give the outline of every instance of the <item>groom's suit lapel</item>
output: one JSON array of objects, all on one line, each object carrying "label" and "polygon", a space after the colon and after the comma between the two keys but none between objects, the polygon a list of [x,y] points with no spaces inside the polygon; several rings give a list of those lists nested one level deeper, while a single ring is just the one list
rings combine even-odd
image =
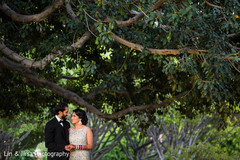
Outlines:
[{"label": "groom's suit lapel", "polygon": [[65,128],[64,130],[65,126],[65,124],[63,128],[62,126],[55,117],[55,122],[57,126],[61,132],[62,136],[63,134],[63,137],[67,138],[66,137]]}]

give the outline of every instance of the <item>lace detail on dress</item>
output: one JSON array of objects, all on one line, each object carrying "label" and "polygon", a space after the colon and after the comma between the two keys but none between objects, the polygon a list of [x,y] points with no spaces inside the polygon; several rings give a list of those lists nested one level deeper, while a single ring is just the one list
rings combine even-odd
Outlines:
[{"label": "lace detail on dress", "polygon": [[[86,131],[88,127],[86,127],[79,129],[75,129],[71,127],[69,131],[69,138],[70,144],[77,145],[86,145],[87,143]],[[76,151],[71,151],[70,154],[70,159],[68,160],[90,160],[90,158],[89,151],[87,150],[74,150]]]}]

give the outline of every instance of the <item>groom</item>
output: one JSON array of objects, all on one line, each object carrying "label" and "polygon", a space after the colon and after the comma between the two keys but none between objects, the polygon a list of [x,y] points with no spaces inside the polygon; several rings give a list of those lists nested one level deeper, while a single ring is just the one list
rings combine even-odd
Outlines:
[{"label": "groom", "polygon": [[70,144],[69,146],[69,134],[68,130],[70,127],[70,126],[69,122],[66,121],[68,114],[68,108],[67,104],[63,103],[61,103],[57,105],[55,109],[55,117],[46,124],[45,131],[45,145],[48,149],[47,155],[48,159],[49,160],[67,160],[69,156],[69,152],[72,148]]}]

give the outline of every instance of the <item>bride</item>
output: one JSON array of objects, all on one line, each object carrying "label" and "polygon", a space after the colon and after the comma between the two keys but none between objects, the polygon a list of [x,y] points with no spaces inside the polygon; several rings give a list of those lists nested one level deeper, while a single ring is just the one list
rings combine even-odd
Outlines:
[{"label": "bride", "polygon": [[85,111],[80,109],[75,109],[73,112],[71,119],[72,123],[74,126],[69,129],[69,140],[71,145],[74,149],[70,151],[70,156],[69,160],[90,160],[90,151],[93,147],[93,136],[92,132],[90,128],[86,126],[88,119]]}]

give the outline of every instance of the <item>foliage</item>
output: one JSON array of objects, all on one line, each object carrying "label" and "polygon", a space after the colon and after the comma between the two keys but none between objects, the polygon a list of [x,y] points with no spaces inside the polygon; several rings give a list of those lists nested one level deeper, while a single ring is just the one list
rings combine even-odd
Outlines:
[{"label": "foliage", "polygon": [[[222,152],[229,153],[227,154],[233,157],[236,156],[236,158],[239,154],[239,141],[240,137],[239,133],[240,129],[238,119],[238,115],[237,117],[233,116],[234,117],[229,118],[227,122],[228,122],[229,125],[228,126],[223,132],[223,137],[217,140],[212,142],[212,145],[217,144]],[[228,135],[228,132],[232,132],[235,134],[229,135]],[[226,139],[224,139],[226,135],[227,136],[229,137]],[[237,106],[236,108],[238,108]]]},{"label": "foliage", "polygon": [[[229,138],[226,142],[221,143],[221,145],[220,146],[223,151],[228,153],[228,154],[232,156],[236,156],[239,155],[239,141],[240,137],[238,133],[240,132],[236,132],[236,133],[233,137]],[[238,130],[240,129],[238,128],[237,128]]]},{"label": "foliage", "polygon": [[[168,147],[164,153],[164,155],[166,160],[171,159],[223,159],[238,159],[237,151],[233,152],[233,149],[238,146],[238,137],[239,127],[232,118],[231,122],[229,118],[227,121],[228,125],[226,126],[225,130],[219,130],[216,128],[221,121],[214,120],[209,122],[207,122],[207,118],[211,118],[211,115],[209,115],[204,118],[198,116],[194,119],[187,119],[186,121],[186,116],[181,115],[179,111],[177,111],[172,107],[167,114],[163,115],[153,115],[156,119],[163,118],[163,120],[160,124],[157,120],[154,121],[158,124],[152,123],[149,125],[157,125],[157,129],[153,130],[151,126],[148,127],[148,132],[144,132],[137,124],[141,124],[140,121],[144,121],[145,116],[141,117],[140,115],[138,121],[134,121],[134,117],[129,117],[128,121],[125,121],[125,126],[130,126],[128,131],[117,145],[114,147],[101,158],[102,160],[107,159],[130,159],[129,156],[130,155],[132,159],[137,159],[137,155],[139,159],[146,159],[140,156],[150,154],[152,157],[147,159],[160,159],[156,154],[158,149],[153,142],[144,139],[153,140],[155,135],[159,138],[160,135],[164,135],[157,141],[161,140],[161,144]],[[109,121],[100,121],[97,123],[92,119],[97,118],[93,115],[88,115],[91,127],[91,129],[97,132],[101,132],[105,135],[102,141],[99,140],[103,137],[98,137],[97,142],[102,143],[102,148],[98,149],[101,150],[105,147],[104,144],[106,144],[106,148],[117,140],[111,140],[117,137],[115,134],[125,130],[120,126],[115,129],[114,127],[104,130],[104,134],[101,130],[100,131],[101,127],[99,127],[97,131],[97,126],[101,126]],[[200,128],[199,130],[203,130],[203,135],[198,138],[195,133],[192,137],[196,136],[196,143],[189,144],[187,140],[187,134],[191,134],[193,128],[197,128],[198,126],[203,125],[201,122],[207,123],[205,127]],[[179,135],[179,139],[185,135],[186,139],[178,142],[179,144],[184,143],[188,144],[183,147],[177,145],[176,140]],[[37,147],[42,153],[46,152],[46,147],[45,149],[44,143],[40,143]],[[170,128],[174,125],[174,127],[179,129],[180,132],[175,131],[175,135]],[[37,145],[37,141],[33,141],[33,137],[30,135],[31,140],[26,140],[29,142],[33,142]],[[33,153],[35,150],[33,148],[23,151]],[[162,127],[167,128],[167,134],[163,132]],[[31,157],[27,156],[18,157],[19,158],[26,158],[31,159]],[[70,110],[74,110],[74,106],[70,105]],[[205,143],[210,137],[211,142]],[[186,132],[181,129],[185,127],[187,130]],[[113,128],[116,133],[110,132]],[[128,157],[125,151],[128,150]],[[214,139],[211,139],[212,135],[214,135]],[[171,142],[165,140],[169,138]],[[233,126],[236,129],[232,130]],[[18,158],[13,156],[13,159]],[[184,119],[186,124],[183,123]],[[42,158],[46,158],[44,155]],[[180,126],[178,128],[178,123]],[[154,157],[151,155],[156,155]],[[148,133],[152,132],[152,134]],[[186,134],[184,135],[184,131]],[[29,148],[30,146],[26,147]]]},{"label": "foliage", "polygon": [[[133,127],[131,130],[124,138],[127,141],[122,146],[122,150],[128,157],[128,159],[162,159],[160,160],[169,159],[237,159],[238,154],[237,148],[233,148],[238,146],[237,137],[239,130],[239,124],[229,119],[225,122],[226,121],[221,121],[219,116],[215,115],[197,115],[194,119],[190,119],[185,116],[181,115],[179,111],[178,111],[173,108],[171,108],[167,114],[160,116],[156,114],[156,120],[148,126],[147,131],[143,131],[137,126]],[[143,121],[142,124],[147,120],[145,116],[139,116],[139,121]],[[136,130],[140,130],[142,135],[143,136],[139,136]],[[228,147],[229,142],[233,143]]]},{"label": "foliage", "polygon": [[[9,115],[20,110],[31,110],[35,113],[48,106],[54,106],[57,101],[68,100],[81,106],[102,117],[113,119],[121,118],[125,114],[116,114],[124,109],[128,113],[134,110],[136,115],[146,112],[150,122],[155,108],[163,107],[167,109],[174,99],[181,100],[180,112],[191,118],[200,113],[206,112],[211,113],[218,112],[225,118],[234,112],[234,106],[239,103],[240,94],[239,55],[239,27],[240,3],[235,0],[219,0],[210,2],[194,0],[151,1],[147,0],[135,1],[116,1],[112,0],[96,1],[87,0],[79,1],[66,1],[65,4],[60,0],[53,3],[61,3],[55,10],[41,19],[35,20],[24,19],[21,15],[15,18],[7,10],[1,9],[0,13],[1,59],[0,84],[2,88],[0,92],[1,110],[2,115]],[[7,4],[10,8],[23,15],[29,15],[42,12],[48,6],[52,6],[52,1],[23,1],[7,0]],[[48,61],[48,65],[38,67],[34,66],[38,60],[42,63]],[[57,56],[46,60],[40,61],[48,55]],[[17,60],[12,51],[24,59]],[[125,44],[117,38],[126,39]],[[34,62],[27,66],[27,60]],[[151,50],[152,47],[161,50]],[[65,74],[65,78],[61,77],[66,70]],[[128,109],[135,106],[137,109]],[[0,5],[4,7],[4,1]],[[2,59],[8,56],[8,60]]]},{"label": "foliage", "polygon": [[[0,131],[0,136],[2,140],[1,144],[0,145],[1,150],[0,154],[3,154],[4,152],[13,154],[13,157],[15,153],[25,149],[29,149],[29,152],[35,148],[39,142],[43,141],[44,139],[44,128],[46,121],[47,110],[46,109],[43,111],[44,115],[40,115],[32,113],[32,114],[21,112],[20,113],[15,115],[14,118],[10,117],[6,118],[1,118],[0,125],[1,126]],[[21,157],[20,155],[16,157]]]},{"label": "foliage", "polygon": [[219,151],[219,146],[213,146],[209,144],[204,144],[199,143],[198,145],[194,145],[189,148],[191,149],[186,149],[186,147],[182,153],[183,154],[178,154],[178,152],[174,150],[169,149],[169,150],[166,154],[166,160],[176,159],[181,160],[199,159],[200,160],[208,159],[215,160],[232,160],[238,157],[234,157],[230,156],[225,152],[223,152]]},{"label": "foliage", "polygon": [[126,155],[122,150],[120,145],[118,143],[118,145],[113,148],[113,149],[101,158],[101,160],[105,160],[109,159],[114,160],[126,160],[128,159]]}]

